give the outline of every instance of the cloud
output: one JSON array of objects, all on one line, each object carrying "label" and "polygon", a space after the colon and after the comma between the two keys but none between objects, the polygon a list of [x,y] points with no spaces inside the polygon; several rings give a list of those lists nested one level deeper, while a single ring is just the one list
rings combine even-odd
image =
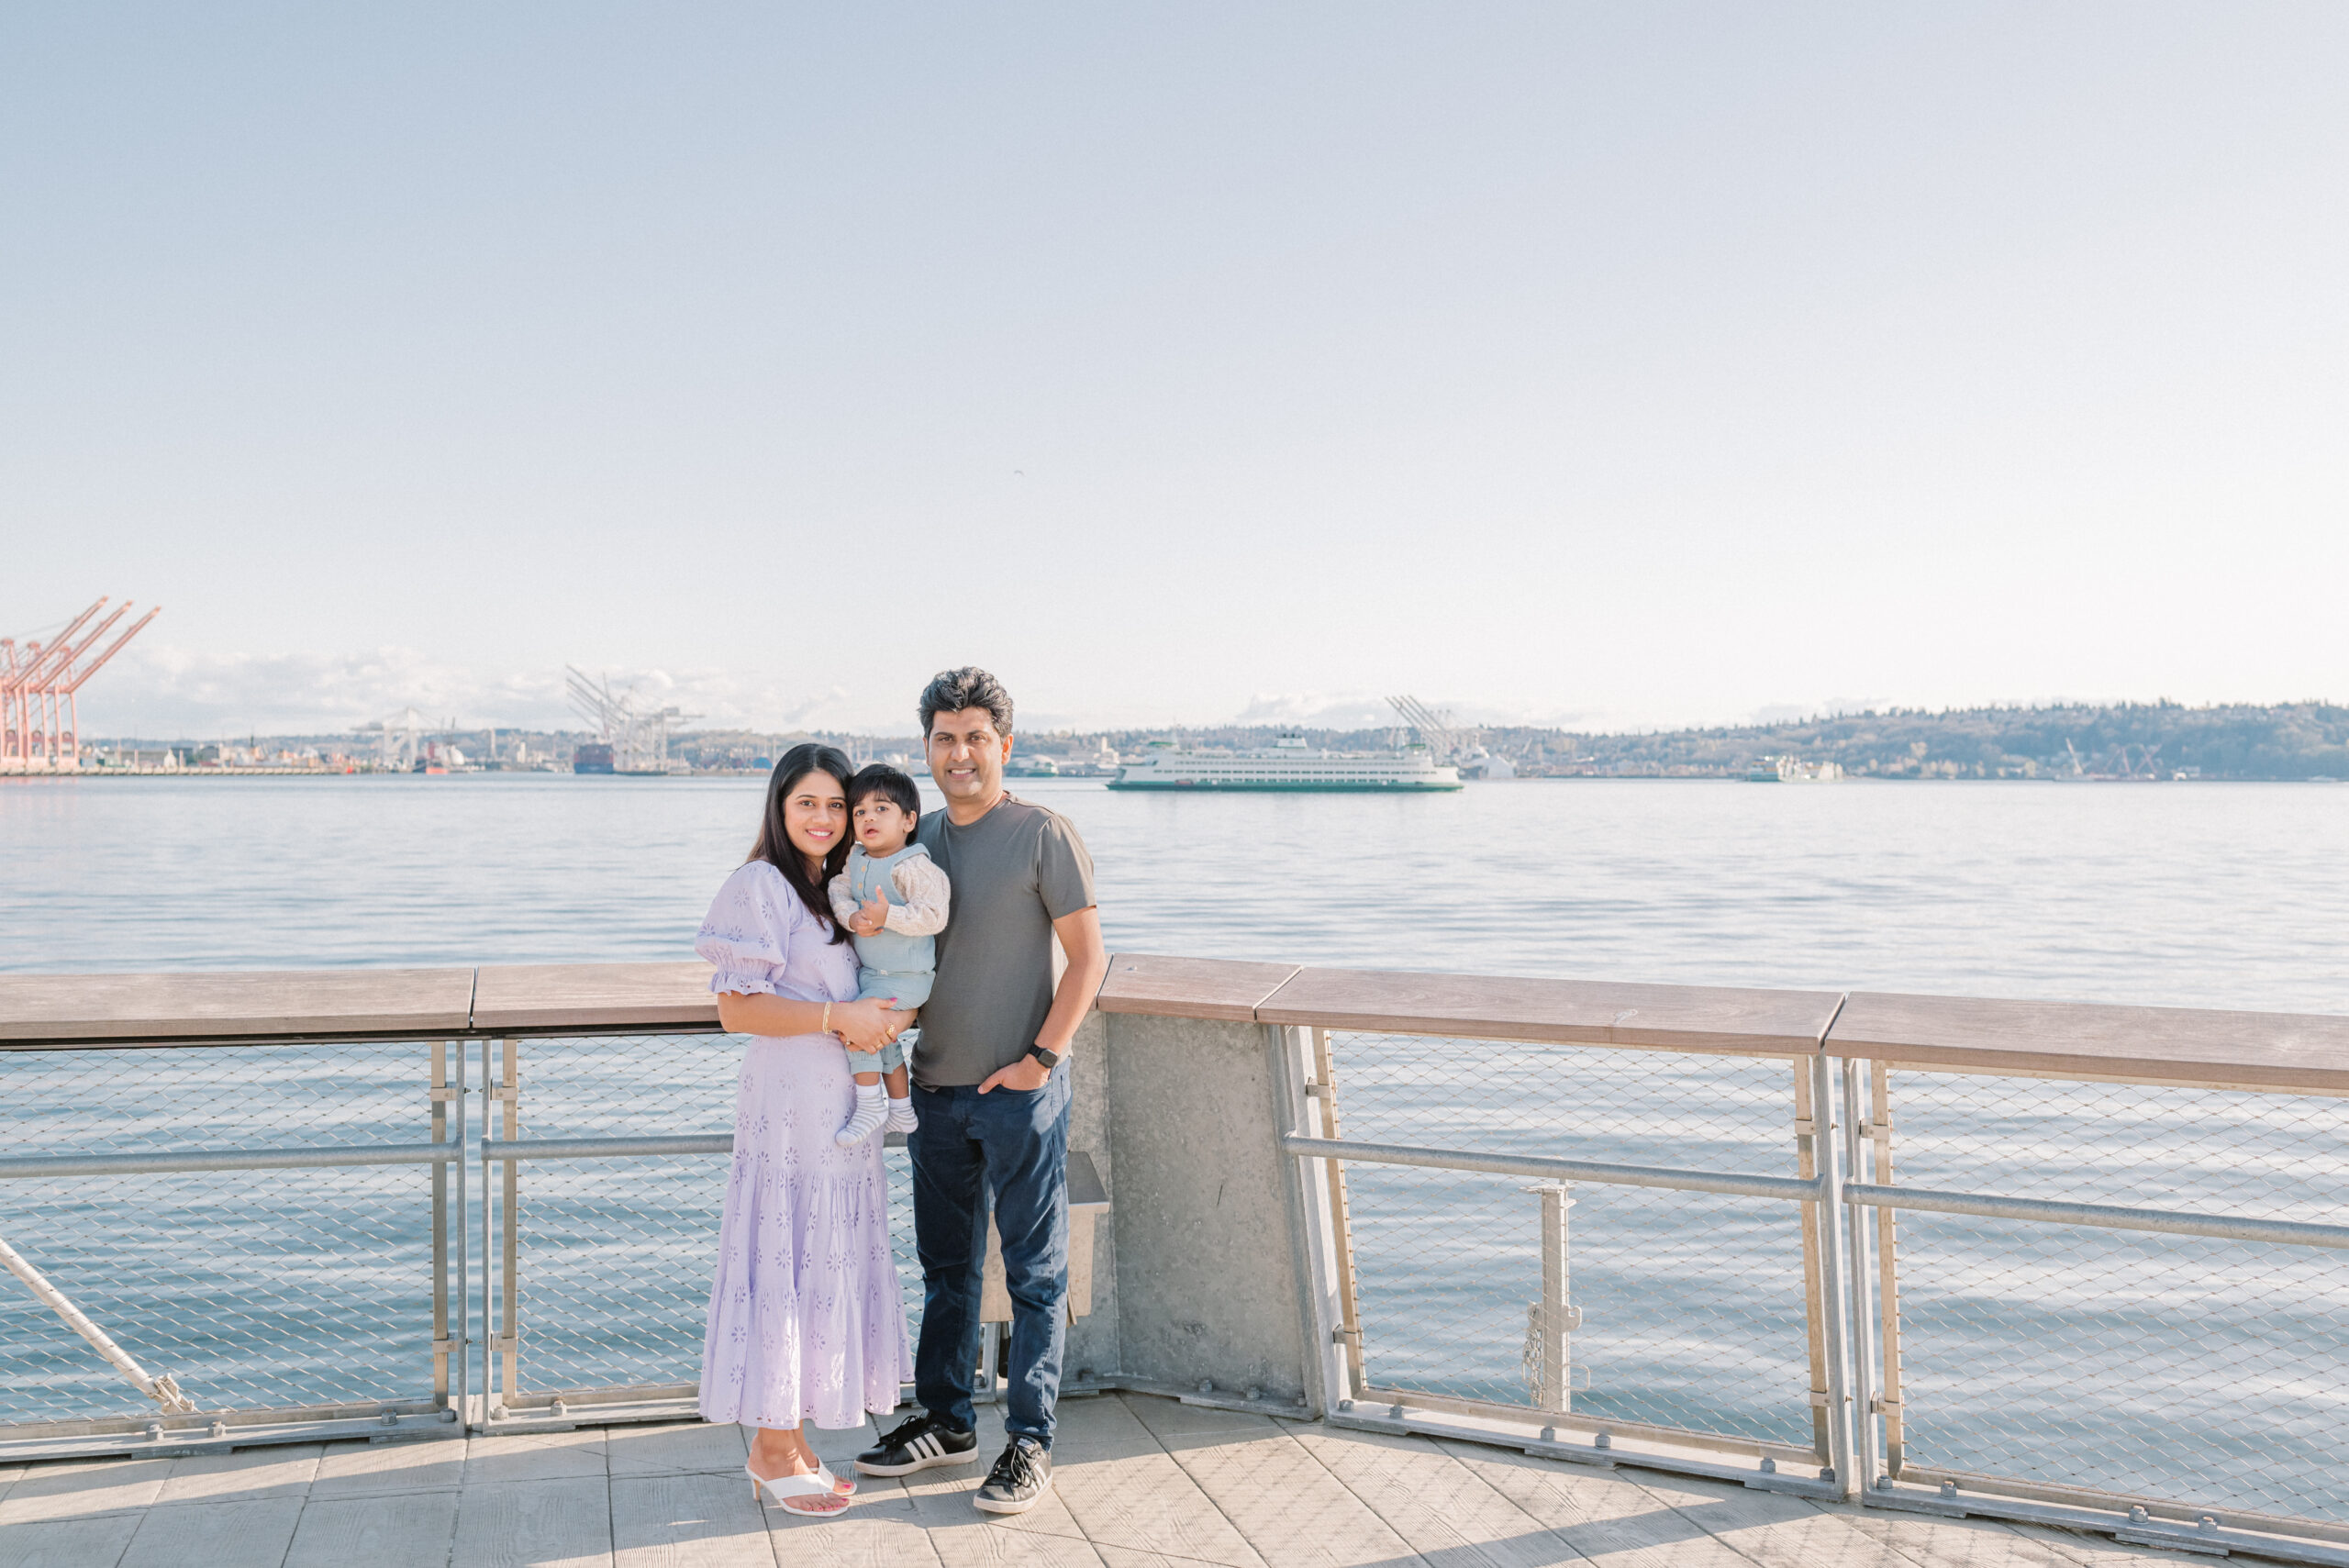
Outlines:
[{"label": "cloud", "polygon": [[[430,658],[415,649],[389,646],[361,653],[197,653],[166,645],[132,647],[84,690],[81,705],[84,729],[93,736],[195,738],[246,734],[328,734],[350,732],[414,707],[432,725],[568,729],[585,727],[568,703],[562,669],[498,673]],[[837,686],[815,694],[789,688],[770,677],[721,669],[679,670],[651,668],[596,670],[616,693],[633,690],[642,705],[682,708],[695,728],[781,730],[847,723],[848,693]]]},{"label": "cloud", "polygon": [[1256,693],[1230,722],[1241,725],[1292,725],[1322,728],[1351,729],[1395,726],[1401,722],[1383,698],[1362,694],[1329,694],[1314,692]]},{"label": "cloud", "polygon": [[[81,706],[84,728],[92,737],[201,740],[261,735],[346,735],[415,708],[429,727],[580,730],[590,727],[570,706],[562,668],[501,673],[432,657],[416,649],[391,644],[359,653],[199,652],[166,644],[133,644],[85,690]],[[584,672],[651,707],[674,706],[687,716],[681,728],[777,732],[814,728],[890,735],[906,731],[908,722],[893,706],[885,714],[839,684],[810,692],[766,673],[727,668],[600,667]],[[1366,692],[1305,690],[1253,693],[1225,723],[1346,729],[1386,728],[1401,723],[1383,696]],[[1535,725],[1583,729],[1620,726],[1620,716],[1431,698],[1429,706],[1449,710],[1462,726]],[[1023,714],[1023,726],[1032,730],[1148,728],[1153,715],[1102,711]]]},{"label": "cloud", "polygon": [[[1404,723],[1384,696],[1362,693],[1306,692],[1256,693],[1230,722],[1241,725],[1294,725],[1319,728],[1354,729],[1395,727]],[[1555,707],[1430,698],[1425,706],[1439,713],[1448,712],[1455,724],[1464,727],[1530,726],[1585,728],[1600,715]]]}]

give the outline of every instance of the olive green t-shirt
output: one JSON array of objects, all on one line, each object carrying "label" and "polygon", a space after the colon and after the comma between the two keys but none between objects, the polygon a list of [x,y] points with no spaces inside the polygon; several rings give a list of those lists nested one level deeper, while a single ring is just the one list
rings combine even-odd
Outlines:
[{"label": "olive green t-shirt", "polygon": [[948,922],[936,940],[936,972],[930,997],[921,1009],[920,1035],[910,1067],[915,1080],[930,1089],[975,1084],[1028,1053],[1051,1008],[1054,982],[1052,922],[1095,904],[1092,862],[1074,827],[1058,813],[1007,795],[992,810],[969,826],[955,827],[943,807],[923,814],[915,837],[951,881]]}]

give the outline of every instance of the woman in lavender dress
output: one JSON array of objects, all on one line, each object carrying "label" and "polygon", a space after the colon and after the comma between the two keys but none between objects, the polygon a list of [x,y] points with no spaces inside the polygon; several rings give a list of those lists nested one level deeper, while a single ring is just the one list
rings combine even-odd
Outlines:
[{"label": "woman in lavender dress", "polygon": [[880,1001],[858,1002],[855,951],[832,920],[824,888],[844,863],[849,844],[848,758],[835,748],[804,743],[785,753],[770,777],[758,847],[718,892],[695,947],[714,966],[721,1024],[751,1037],[739,1080],[735,1141],[707,1327],[699,1405],[704,1418],[757,1428],[747,1468],[755,1484],[790,1511],[821,1518],[844,1510],[854,1483],[835,1478],[808,1448],[801,1427],[853,1428],[896,1407],[899,1385],[913,1373],[887,1227],[887,1193],[879,1139],[843,1148],[832,1136],[853,1107],[854,1087],[842,1044],[871,1051],[898,1033],[897,1015]]}]

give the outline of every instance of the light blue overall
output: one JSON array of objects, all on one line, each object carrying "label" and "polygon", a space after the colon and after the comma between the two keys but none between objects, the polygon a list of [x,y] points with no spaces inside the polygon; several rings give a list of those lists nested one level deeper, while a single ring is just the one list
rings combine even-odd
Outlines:
[{"label": "light blue overall", "polygon": [[[930,936],[908,936],[886,929],[870,936],[857,935],[852,940],[860,962],[858,999],[892,999],[899,1009],[916,1009],[930,998],[935,973],[935,939]],[[852,846],[845,872],[853,898],[861,906],[879,892],[895,906],[907,902],[893,882],[896,866],[912,857],[928,858],[928,851],[911,843],[895,854],[879,858],[868,857],[861,846]],[[851,1073],[888,1072],[904,1065],[904,1041],[892,1040],[876,1052],[847,1051]]]}]

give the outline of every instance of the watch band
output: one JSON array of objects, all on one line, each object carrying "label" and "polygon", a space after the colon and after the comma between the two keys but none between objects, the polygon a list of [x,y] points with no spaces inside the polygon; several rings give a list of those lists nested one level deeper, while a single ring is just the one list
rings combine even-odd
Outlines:
[{"label": "watch band", "polygon": [[1049,1071],[1055,1069],[1063,1059],[1062,1055],[1040,1045],[1031,1047],[1027,1055],[1036,1060]]}]

